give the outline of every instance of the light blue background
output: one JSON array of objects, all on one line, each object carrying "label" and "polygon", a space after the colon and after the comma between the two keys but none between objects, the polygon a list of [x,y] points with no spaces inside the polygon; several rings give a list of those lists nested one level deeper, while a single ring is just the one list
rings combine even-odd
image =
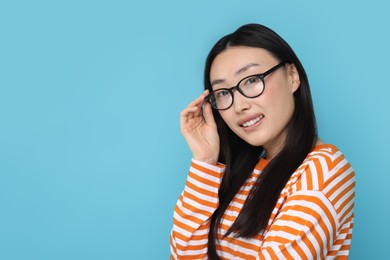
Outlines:
[{"label": "light blue background", "polygon": [[388,254],[390,172],[387,165],[389,154],[389,63],[390,59],[389,6],[385,1],[240,1],[226,0],[214,1],[199,0],[195,1],[17,1],[2,1],[0,5],[0,259],[169,259],[169,239],[174,205],[183,187],[191,156],[179,132],[179,112],[202,91],[202,76],[205,57],[216,40],[245,23],[256,22],[271,27],[289,42],[306,68],[311,84],[321,138],[340,147],[354,167],[357,175],[356,217],[350,259],[384,259]]}]

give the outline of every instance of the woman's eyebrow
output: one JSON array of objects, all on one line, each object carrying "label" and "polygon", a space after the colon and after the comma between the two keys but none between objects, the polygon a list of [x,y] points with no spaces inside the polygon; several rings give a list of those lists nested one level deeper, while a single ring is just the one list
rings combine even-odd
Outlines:
[{"label": "woman's eyebrow", "polygon": [[[235,72],[234,75],[237,76],[243,73],[249,69],[250,68],[255,66],[259,66],[259,64],[255,63],[250,63],[246,65]],[[223,79],[216,79],[211,82],[211,86],[218,84],[224,83],[226,81]]]},{"label": "woman's eyebrow", "polygon": [[250,68],[255,66],[259,66],[259,64],[255,63],[250,63],[248,64],[237,71],[235,72],[235,76],[239,76],[237,75],[241,74]]}]

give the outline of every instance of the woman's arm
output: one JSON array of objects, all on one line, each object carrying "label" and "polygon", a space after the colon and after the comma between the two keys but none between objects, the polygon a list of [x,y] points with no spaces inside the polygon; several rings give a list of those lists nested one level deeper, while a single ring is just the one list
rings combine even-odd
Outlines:
[{"label": "woman's arm", "polygon": [[224,165],[213,165],[195,160],[193,158],[185,187],[176,205],[174,213],[174,224],[172,229],[170,242],[171,246],[171,259],[201,259],[206,257],[207,253],[207,248],[209,227],[211,216],[217,208],[219,203],[218,196],[218,192],[224,170]]}]

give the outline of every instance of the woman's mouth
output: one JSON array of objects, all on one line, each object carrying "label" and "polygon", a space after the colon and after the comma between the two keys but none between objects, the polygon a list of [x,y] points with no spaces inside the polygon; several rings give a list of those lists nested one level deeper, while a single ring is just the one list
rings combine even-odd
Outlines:
[{"label": "woman's mouth", "polygon": [[264,115],[261,115],[257,117],[246,122],[240,125],[245,128],[248,127],[249,127],[255,124],[260,121],[260,120],[264,118]]}]

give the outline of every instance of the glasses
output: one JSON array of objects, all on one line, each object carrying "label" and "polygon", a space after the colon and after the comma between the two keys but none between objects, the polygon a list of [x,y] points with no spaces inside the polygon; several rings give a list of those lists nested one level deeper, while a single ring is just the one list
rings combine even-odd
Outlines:
[{"label": "glasses", "polygon": [[265,84],[264,79],[265,77],[284,65],[287,62],[282,62],[277,65],[273,67],[265,72],[261,74],[257,74],[246,77],[239,81],[237,85],[233,87],[229,88],[223,88],[213,91],[208,95],[206,96],[205,101],[210,103],[214,109],[221,110],[225,110],[229,108],[233,105],[234,99],[233,90],[237,89],[239,93],[248,98],[255,98],[261,95],[265,88]]}]

